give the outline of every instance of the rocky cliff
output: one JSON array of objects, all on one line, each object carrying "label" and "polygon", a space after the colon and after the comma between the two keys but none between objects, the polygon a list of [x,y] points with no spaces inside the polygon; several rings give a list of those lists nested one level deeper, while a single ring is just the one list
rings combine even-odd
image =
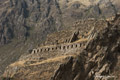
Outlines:
[{"label": "rocky cliff", "polygon": [[[19,57],[23,54],[25,55],[30,54],[31,50],[36,47],[40,46],[51,45],[55,45],[73,42],[79,39],[85,35],[85,34],[91,30],[91,27],[96,26],[100,27],[107,24],[106,23],[105,21],[95,22],[96,20],[110,18],[108,17],[114,16],[120,11],[119,9],[119,5],[120,1],[118,0],[111,1],[109,0],[59,0],[0,0],[0,76],[4,71],[5,67],[9,65],[12,62],[14,62],[19,59]],[[82,19],[88,19],[93,18],[97,19],[93,21],[85,21]],[[50,55],[49,54],[49,53],[45,55],[46,56]],[[78,35],[78,31],[75,30],[79,30],[79,34]],[[76,33],[78,37],[76,39]],[[50,36],[50,35],[54,35],[55,36]],[[53,56],[55,56],[54,53]],[[100,24],[95,24],[98,23]]]},{"label": "rocky cliff", "polygon": [[[75,45],[75,46],[68,47],[68,45],[64,48],[63,46],[63,51],[64,49],[67,51],[63,52],[58,51],[56,47],[51,50],[53,51],[46,52],[47,50],[43,51],[45,52],[40,52],[32,53],[28,55],[21,56],[21,58],[16,62],[8,66],[5,71],[3,75],[3,79],[20,80],[25,80],[23,79],[30,80],[104,80],[104,79],[108,80],[110,79],[115,80],[119,80],[120,78],[120,70],[119,66],[120,62],[120,24],[120,17],[119,16],[115,16],[117,17],[112,21],[110,22],[105,22],[108,24],[100,27],[102,28],[96,26],[89,31],[87,37],[83,37],[79,39],[79,38],[68,44],[72,44],[81,42],[85,41],[84,46],[79,48],[79,47]],[[75,48],[78,48],[76,51]],[[46,46],[49,47],[50,45]],[[78,34],[77,38],[79,36]],[[73,50],[71,49],[74,48]],[[68,50],[70,49],[71,51]]]},{"label": "rocky cliff", "polygon": [[[108,80],[110,79],[115,80],[119,80],[120,78],[120,73],[116,73],[120,71],[119,66],[119,64],[117,66],[117,62],[118,63],[120,63],[119,61],[120,49],[120,36],[119,38],[120,32],[120,28],[119,24],[116,24],[115,22],[115,24],[107,27],[102,31],[95,33],[93,39],[89,40],[84,49],[80,53],[78,57],[74,59],[72,58],[66,63],[61,65],[57,71],[55,73],[53,80],[104,80],[104,79]],[[116,22],[119,23],[120,23],[120,22]],[[112,77],[107,77],[110,76]],[[113,73],[115,74],[112,74]],[[68,75],[70,76],[67,76]],[[103,77],[100,77],[101,76]]]},{"label": "rocky cliff", "polygon": [[[40,41],[43,38],[45,38],[45,35],[54,31],[57,31],[65,28],[70,26],[75,21],[80,19],[91,18],[104,18],[108,17],[113,16],[118,12],[119,12],[119,8],[117,4],[120,2],[116,0],[115,1],[97,0],[91,1],[87,0],[83,1],[79,0],[73,0],[69,1],[63,0],[30,0],[32,1],[26,0],[7,0],[3,1],[1,0],[1,6],[2,6],[0,10],[1,10],[0,25],[1,26],[0,31],[0,44],[2,45],[10,42],[12,40],[10,39],[16,38],[21,40],[25,40],[30,37],[33,38],[35,38]],[[45,34],[44,35],[44,36],[41,35]]]}]

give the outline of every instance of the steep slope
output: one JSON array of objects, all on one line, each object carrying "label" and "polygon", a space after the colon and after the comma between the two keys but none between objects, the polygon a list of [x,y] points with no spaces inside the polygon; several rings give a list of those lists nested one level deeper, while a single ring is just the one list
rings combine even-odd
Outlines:
[{"label": "steep slope", "polygon": [[[105,80],[103,79],[110,80],[119,80],[120,78],[120,70],[119,66],[120,60],[119,62],[120,50],[120,23],[120,18],[118,18],[114,23],[113,25],[107,25],[109,26],[105,28],[90,35],[94,37],[90,39],[92,40],[89,40],[85,48],[84,49],[75,60],[73,59],[72,59],[65,64],[62,64],[60,68],[56,72],[53,78],[53,80]],[[68,74],[69,76],[69,77],[67,76]],[[67,67],[67,71],[66,69]],[[116,68],[118,69],[115,69]],[[115,74],[112,74],[113,73]]]},{"label": "steep slope", "polygon": [[[5,5],[4,9],[5,8],[1,16],[0,17],[0,45],[1,45],[5,45],[3,46],[0,47],[0,60],[1,58],[0,65],[0,73],[4,71],[5,66],[16,60],[22,54],[26,52],[36,46],[38,45],[35,45],[40,43],[45,39],[46,35],[52,32],[54,32],[60,29],[61,25],[61,23],[59,19],[60,14],[59,7],[56,2],[55,0],[49,0],[51,1],[43,0],[38,0],[40,1],[32,0],[34,1],[26,0],[11,0],[9,1],[8,2],[7,8]],[[6,45],[3,44],[8,44]],[[14,54],[14,58],[13,56]],[[20,49],[22,50],[19,50]]]},{"label": "steep slope", "polygon": [[[78,22],[78,25],[77,22],[78,21],[82,19],[93,18],[98,18],[96,19],[103,18],[114,16],[118,11],[119,13],[119,0],[115,0],[111,2],[112,1],[106,0],[60,0],[0,0],[0,74],[2,74],[6,66],[15,61],[23,54],[29,53],[34,47],[36,47],[45,41],[48,34],[59,31],[73,28],[73,24],[75,23],[74,27],[75,29],[76,25],[80,26],[79,30],[80,29],[84,29],[85,26],[89,26],[90,25],[84,25],[84,27],[82,23],[81,27]],[[45,44],[51,44],[50,42],[46,42]],[[83,30],[83,32],[80,32],[81,34],[85,31]],[[59,42],[62,43],[64,43],[64,39],[63,42]]]},{"label": "steep slope", "polygon": [[[9,8],[7,8],[4,12],[1,17],[1,34],[0,38],[1,40],[1,44],[7,43],[13,38],[25,40],[30,36],[33,38],[32,34],[37,40],[45,37],[46,35],[47,34],[53,31],[54,31],[58,30],[61,25],[60,21],[58,21],[59,19],[60,13],[59,8],[55,0],[46,1],[42,0],[38,1],[20,0],[10,0],[9,5],[10,3]],[[44,36],[41,35],[45,34],[44,35]],[[39,34],[39,38],[38,36]]]},{"label": "steep slope", "polygon": [[[111,1],[101,0],[93,0],[95,1],[87,0],[83,0],[85,1],[79,0],[72,0],[68,1],[64,0],[36,0],[31,1],[27,0],[7,0],[5,1],[1,0],[1,7],[2,5],[1,9],[0,26],[1,26],[0,31],[0,44],[2,45],[10,42],[10,40],[14,38],[22,40],[25,40],[29,38],[30,36],[32,39],[36,38],[38,42],[39,41],[43,38],[49,33],[63,29],[70,26],[75,21],[80,19],[89,18],[103,18],[113,16],[120,10],[116,10],[119,8],[117,4],[120,2],[116,0],[112,2]],[[3,6],[3,10],[2,8]],[[44,37],[43,35],[44,33]]]},{"label": "steep slope", "polygon": [[[84,40],[81,42],[82,41],[81,39],[77,41],[75,39],[75,41],[71,43],[67,43],[67,44],[64,49],[64,46],[59,49],[63,48],[62,49],[62,53],[61,50],[60,52],[57,46],[59,46],[60,45],[55,45],[52,47],[48,45],[48,46],[34,50],[33,51],[30,55],[23,56],[16,62],[8,66],[5,71],[3,76],[4,78],[5,79],[20,80],[18,79],[22,80],[26,79],[27,80],[61,80],[104,80],[104,78],[114,79],[119,80],[120,78],[120,70],[119,66],[120,60],[119,62],[120,56],[120,23],[120,16],[117,16],[112,22],[108,22],[106,26],[97,27],[97,26],[91,29],[92,30],[87,33],[89,33],[86,38],[86,41]],[[82,47],[76,46],[76,44],[74,43],[83,43],[83,45]],[[37,50],[42,49],[41,53]],[[85,37],[83,37],[84,39],[85,39]],[[75,46],[73,45],[74,44],[75,44]],[[72,45],[74,46],[73,48]],[[102,79],[101,77],[102,75]]]}]

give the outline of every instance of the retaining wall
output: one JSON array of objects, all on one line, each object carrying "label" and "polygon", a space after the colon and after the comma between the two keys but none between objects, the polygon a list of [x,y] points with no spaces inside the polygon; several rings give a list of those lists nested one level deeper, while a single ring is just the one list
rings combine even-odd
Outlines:
[{"label": "retaining wall", "polygon": [[32,54],[44,52],[57,51],[68,51],[72,49],[77,49],[86,45],[84,44],[87,42],[82,42],[78,43],[73,43],[65,44],[57,45],[53,46],[55,45],[51,46],[45,47],[47,46],[43,47],[42,47],[35,49],[33,49],[32,53],[34,53]]}]

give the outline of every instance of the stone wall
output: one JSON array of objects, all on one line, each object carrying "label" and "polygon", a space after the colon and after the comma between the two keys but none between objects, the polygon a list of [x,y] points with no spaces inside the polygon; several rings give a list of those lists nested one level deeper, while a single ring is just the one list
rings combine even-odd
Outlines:
[{"label": "stone wall", "polygon": [[73,49],[74,50],[75,49],[79,49],[81,47],[85,46],[85,42],[86,44],[85,40],[84,42],[71,43],[67,44],[55,45],[50,46],[46,46],[35,49],[33,49],[32,54],[46,52],[55,51],[59,51],[66,52]]}]

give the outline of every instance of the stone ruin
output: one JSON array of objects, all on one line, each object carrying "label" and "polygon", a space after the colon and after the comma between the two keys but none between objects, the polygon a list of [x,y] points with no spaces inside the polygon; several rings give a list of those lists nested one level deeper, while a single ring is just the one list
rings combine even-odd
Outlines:
[{"label": "stone ruin", "polygon": [[[79,30],[76,30],[71,36],[70,38],[66,39],[65,38],[65,43],[52,45],[40,47],[37,48],[32,50],[31,52],[32,54],[39,53],[48,52],[53,51],[66,52],[70,50],[80,49],[80,48],[84,47],[87,41],[77,42],[74,41],[78,40],[78,36],[80,35],[79,32],[80,34]],[[81,34],[82,39],[89,39],[93,37],[94,36],[95,28],[94,27],[90,30],[92,31],[88,34],[88,32],[86,32],[84,33],[88,35],[82,35]],[[104,25],[108,25],[103,21],[102,21],[98,23],[99,25],[104,22],[106,24]],[[89,21],[93,21],[93,18],[92,20],[90,19]],[[116,15],[119,16],[120,16],[120,15]],[[115,17],[114,20],[116,19]],[[80,22],[79,20],[78,22]]]},{"label": "stone ruin", "polygon": [[86,42],[86,41],[82,42],[72,43],[66,44],[56,45],[46,46],[35,49],[32,50],[32,54],[45,52],[56,51],[54,50],[62,52],[66,52],[73,49],[73,50],[78,48],[79,50],[80,47],[84,47]]}]

